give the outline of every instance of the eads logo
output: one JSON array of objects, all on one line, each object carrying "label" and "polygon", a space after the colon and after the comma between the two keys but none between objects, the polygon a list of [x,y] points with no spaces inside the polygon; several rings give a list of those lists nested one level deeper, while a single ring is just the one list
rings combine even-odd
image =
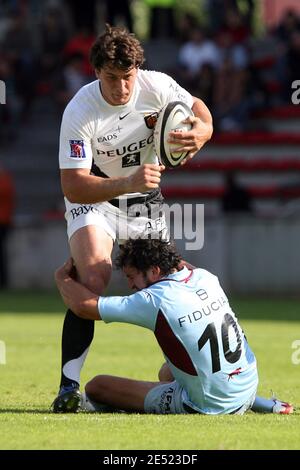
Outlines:
[{"label": "eads logo", "polygon": [[98,137],[97,139],[98,143],[105,143],[103,144],[110,142],[110,141],[118,138],[118,133],[119,135],[122,129],[119,125],[116,129],[113,129],[111,133],[104,136]]}]

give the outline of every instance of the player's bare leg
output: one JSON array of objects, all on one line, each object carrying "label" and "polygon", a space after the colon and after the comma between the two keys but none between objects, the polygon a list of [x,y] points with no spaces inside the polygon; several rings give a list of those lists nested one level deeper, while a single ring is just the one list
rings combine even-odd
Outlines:
[{"label": "player's bare leg", "polygon": [[[95,377],[85,385],[85,392],[88,399],[92,400],[96,406],[95,407],[95,411],[101,411],[104,404],[116,410],[121,410],[129,412],[144,412],[144,402],[146,396],[150,390],[160,384],[160,382],[154,382],[142,381],[106,375],[100,375]],[[98,403],[100,407],[96,407]]]},{"label": "player's bare leg", "polygon": [[[94,322],[89,320],[84,320],[74,315],[72,311],[68,310],[65,317],[62,338],[62,370],[60,387],[60,391],[58,396],[53,403],[53,412],[74,412],[78,410],[80,403],[81,396],[79,390],[80,371],[82,367],[94,334]],[[71,254],[74,260],[78,277],[84,285],[97,294],[102,294],[110,280],[112,268],[111,263],[111,255],[113,246],[113,242],[111,238],[104,230],[97,226],[90,225],[81,228],[73,234],[70,240],[70,246]]]},{"label": "player's bare leg", "polygon": [[287,402],[282,401],[274,397],[267,399],[263,397],[256,396],[255,400],[251,408],[252,411],[259,413],[264,413],[287,414],[292,414],[294,411],[294,406]]}]

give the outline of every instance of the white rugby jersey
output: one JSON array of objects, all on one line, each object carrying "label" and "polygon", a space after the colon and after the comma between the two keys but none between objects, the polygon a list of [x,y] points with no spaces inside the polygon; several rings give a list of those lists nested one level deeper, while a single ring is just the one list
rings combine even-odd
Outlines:
[{"label": "white rugby jersey", "polygon": [[61,126],[59,160],[61,169],[78,168],[87,168],[91,169],[93,160],[102,173],[109,177],[128,176],[135,172],[140,165],[147,163],[158,163],[153,144],[153,128],[157,114],[166,103],[178,100],[183,101],[192,107],[193,101],[191,94],[181,87],[168,75],[156,71],[138,70],[137,76],[132,95],[129,102],[124,105],[113,106],[105,101],[101,93],[98,79],[80,89],[67,106],[64,112]]},{"label": "white rugby jersey", "polygon": [[130,323],[144,327],[153,331],[176,381],[183,387],[183,399],[186,404],[200,412],[208,414],[232,413],[246,403],[256,391],[258,381],[255,357],[249,346],[242,330],[224,292],[221,287],[217,277],[202,268],[191,271],[185,268],[132,295],[123,297],[100,297],[98,304],[101,317],[106,322],[119,322]]}]

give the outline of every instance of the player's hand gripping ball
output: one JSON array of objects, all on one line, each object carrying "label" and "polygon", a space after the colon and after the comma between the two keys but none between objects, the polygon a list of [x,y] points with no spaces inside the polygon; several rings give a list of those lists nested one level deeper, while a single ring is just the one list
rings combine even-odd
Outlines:
[{"label": "player's hand gripping ball", "polygon": [[[194,115],[193,111],[183,102],[177,101],[169,103],[161,109],[154,130],[154,144],[157,155],[162,164],[169,168],[174,168],[180,165],[181,162],[187,157],[189,152],[180,152],[176,151],[176,145],[168,143],[169,136],[169,132],[174,131],[180,132],[185,131],[189,131],[192,127],[192,123],[184,123],[183,121],[189,117]],[[181,146],[180,143],[177,147]]]}]

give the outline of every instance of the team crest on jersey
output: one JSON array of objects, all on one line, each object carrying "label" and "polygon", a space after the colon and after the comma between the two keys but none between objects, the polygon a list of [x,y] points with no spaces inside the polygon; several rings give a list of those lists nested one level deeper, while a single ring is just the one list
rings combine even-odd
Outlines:
[{"label": "team crest on jersey", "polygon": [[135,153],[129,154],[128,154],[123,157],[122,160],[122,168],[125,168],[135,166],[139,166],[140,164],[140,152]]},{"label": "team crest on jersey", "polygon": [[86,157],[83,140],[70,140],[70,147],[71,151],[70,158],[72,158],[85,159]]},{"label": "team crest on jersey", "polygon": [[154,113],[144,116],[144,118],[147,128],[152,129],[154,129],[155,125],[157,121],[158,115],[159,114],[158,112],[154,112]]}]

